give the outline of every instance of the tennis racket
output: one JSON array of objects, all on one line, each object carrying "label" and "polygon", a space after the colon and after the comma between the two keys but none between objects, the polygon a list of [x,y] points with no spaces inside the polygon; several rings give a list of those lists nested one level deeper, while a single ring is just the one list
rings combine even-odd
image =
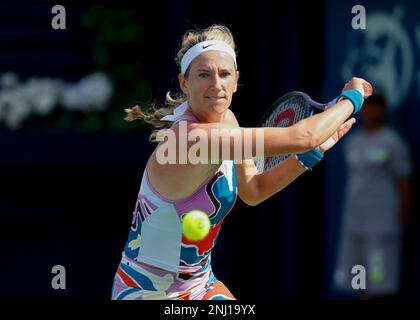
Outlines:
[{"label": "tennis racket", "polygon": [[[313,100],[308,94],[298,91],[294,91],[284,95],[274,102],[274,103],[263,115],[259,123],[260,127],[287,127],[313,115],[316,111],[320,112],[337,103],[338,98],[335,99],[327,103],[319,103]],[[273,167],[288,158],[292,154],[283,154],[272,157],[259,157],[255,159],[255,164],[259,172],[261,173]],[[366,82],[363,85],[366,98],[372,94],[372,86]]]}]

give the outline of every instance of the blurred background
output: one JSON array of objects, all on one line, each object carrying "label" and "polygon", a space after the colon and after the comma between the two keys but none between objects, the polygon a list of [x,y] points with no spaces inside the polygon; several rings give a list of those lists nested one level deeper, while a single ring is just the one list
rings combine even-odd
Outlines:
[{"label": "blurred background", "polygon": [[[121,1],[112,5],[89,1],[61,2],[65,12],[65,29],[54,29],[52,22],[59,11],[52,12],[55,3],[30,1],[0,1],[0,271],[3,276],[0,286],[0,299],[110,299],[112,281],[127,237],[145,163],[155,145],[147,141],[151,129],[139,121],[127,123],[123,120],[125,107],[148,101],[163,101],[167,91],[178,92],[177,70],[174,60],[181,37],[186,30],[216,23],[225,24],[235,36],[241,85],[231,106],[242,127],[256,126],[262,114],[280,95],[293,90],[305,91],[318,101],[326,101],[338,95],[344,83],[354,76],[366,77],[383,94],[390,108],[388,121],[408,143],[413,164],[410,180],[413,195],[408,224],[404,235],[400,297],[410,299],[420,297],[420,279],[419,186],[420,54],[420,4],[416,1],[363,1],[367,17],[365,29],[352,28],[354,1],[259,1],[244,5],[242,1],[207,2],[157,0],[129,2]],[[344,296],[333,288],[333,278],[348,174],[341,143],[329,151],[324,161],[280,193],[256,207],[249,207],[239,200],[225,222],[213,253],[213,267],[216,275],[240,299],[339,299]],[[54,290],[51,285],[53,265],[63,265],[66,270],[66,290]]]}]

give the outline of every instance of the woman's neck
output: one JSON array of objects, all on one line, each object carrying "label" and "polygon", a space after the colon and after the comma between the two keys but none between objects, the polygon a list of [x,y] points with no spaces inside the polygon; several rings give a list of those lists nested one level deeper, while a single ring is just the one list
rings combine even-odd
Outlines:
[{"label": "woman's neck", "polygon": [[186,115],[191,115],[193,116],[202,122],[211,123],[220,122],[224,122],[225,118],[226,112],[224,112],[221,114],[214,114],[216,113],[210,114],[201,114],[195,113],[189,106],[186,111],[183,113]]}]

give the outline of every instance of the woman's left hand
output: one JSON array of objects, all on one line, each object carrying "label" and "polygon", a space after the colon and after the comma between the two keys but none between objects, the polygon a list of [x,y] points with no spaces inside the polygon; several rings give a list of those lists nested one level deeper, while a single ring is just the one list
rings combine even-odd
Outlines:
[{"label": "woman's left hand", "polygon": [[348,120],[340,126],[336,132],[327,140],[318,147],[321,152],[323,153],[332,148],[351,128],[352,126],[356,121],[355,118],[351,118]]}]

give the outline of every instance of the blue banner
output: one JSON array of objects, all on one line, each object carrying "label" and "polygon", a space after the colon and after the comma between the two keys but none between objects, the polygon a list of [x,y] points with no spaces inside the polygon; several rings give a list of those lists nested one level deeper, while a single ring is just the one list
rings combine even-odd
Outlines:
[{"label": "blue banner", "polygon": [[[365,1],[359,4],[352,1],[335,1],[329,0],[326,5],[325,26],[325,74],[323,90],[324,101],[328,101],[339,93],[346,82],[354,76],[364,78],[372,84],[375,92],[383,95],[390,109],[390,121],[395,126],[411,145],[411,152],[416,166],[420,158],[420,135],[418,131],[420,116],[420,1]],[[336,257],[346,179],[342,143],[340,143],[326,156],[326,192],[325,196],[326,206],[327,235],[326,240],[326,264],[327,296],[334,297],[331,287],[334,265]]]}]

